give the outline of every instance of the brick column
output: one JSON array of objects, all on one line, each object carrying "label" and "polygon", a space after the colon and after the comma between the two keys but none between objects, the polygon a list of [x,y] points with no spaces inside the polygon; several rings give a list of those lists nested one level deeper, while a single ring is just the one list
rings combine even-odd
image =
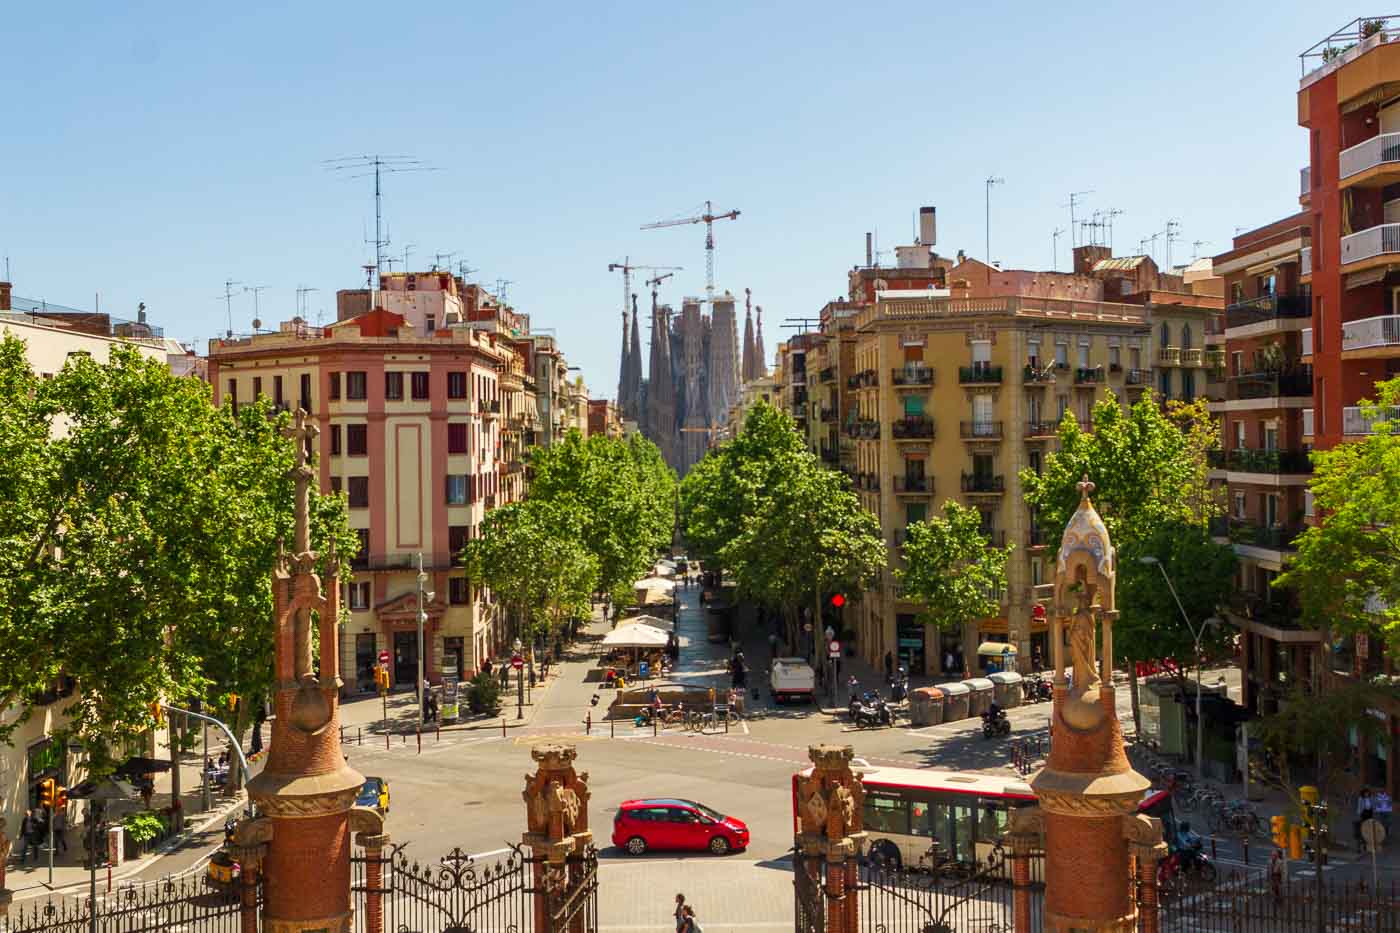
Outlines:
[{"label": "brick column", "polygon": [[361,832],[356,837],[359,844],[364,849],[366,898],[365,905],[365,933],[384,933],[383,895],[384,891],[383,850],[391,839],[387,833],[373,833]]},{"label": "brick column", "polygon": [[814,765],[810,775],[799,778],[797,797],[800,826],[797,844],[809,857],[806,863],[814,886],[821,884],[822,863],[817,861],[818,854],[824,856],[826,933],[858,933],[859,919],[856,878],[857,860],[866,837],[863,827],[864,790],[859,777],[849,769],[854,750],[849,746],[813,745],[808,750]]},{"label": "brick column", "polygon": [[1011,854],[1012,864],[1014,933],[1034,933],[1031,924],[1031,891],[1030,858],[1036,837],[1028,833],[1013,832],[1010,837],[1012,849]]},{"label": "brick column", "polygon": [[[522,844],[531,850],[533,867],[533,911],[536,931],[549,931],[556,892],[566,889],[570,879],[568,859],[571,854],[582,853],[593,840],[589,827],[587,774],[579,775],[572,766],[577,754],[573,745],[545,745],[533,748],[531,754],[537,765],[536,774],[527,777],[522,796],[526,806],[527,830],[522,837]],[[571,933],[582,933],[582,917],[575,917],[579,922],[571,925]]]},{"label": "brick column", "polygon": [[1160,861],[1168,855],[1168,847],[1161,840],[1161,827],[1159,821],[1151,820],[1150,824],[1146,824],[1135,830],[1129,829],[1130,837],[1134,838],[1133,853],[1136,871],[1136,896],[1139,920],[1139,933],[1158,933],[1160,926],[1159,906],[1160,894],[1157,884],[1157,872]]},{"label": "brick column", "polygon": [[259,922],[258,913],[258,886],[263,857],[267,847],[263,845],[237,847],[234,854],[240,866],[240,933],[258,933]]}]

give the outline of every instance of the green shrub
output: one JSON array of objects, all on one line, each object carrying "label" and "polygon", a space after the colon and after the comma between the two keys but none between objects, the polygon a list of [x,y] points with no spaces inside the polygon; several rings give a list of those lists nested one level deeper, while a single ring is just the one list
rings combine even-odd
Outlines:
[{"label": "green shrub", "polygon": [[500,690],[500,681],[494,676],[483,672],[476,675],[470,682],[467,691],[467,702],[472,713],[479,714],[494,715],[499,712],[501,707]]},{"label": "green shrub", "polygon": [[158,814],[150,811],[140,811],[127,814],[122,818],[122,824],[129,838],[136,844],[143,844],[155,839],[166,831],[167,827],[165,820]]}]

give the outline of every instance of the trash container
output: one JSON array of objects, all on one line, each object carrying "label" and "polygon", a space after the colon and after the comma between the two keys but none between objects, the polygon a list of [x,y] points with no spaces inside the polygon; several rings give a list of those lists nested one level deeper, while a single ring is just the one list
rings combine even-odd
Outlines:
[{"label": "trash container", "polygon": [[971,691],[966,682],[955,681],[937,685],[944,698],[944,721],[949,722],[969,718],[969,704]]},{"label": "trash container", "polygon": [[1023,697],[1022,683],[1023,679],[1021,674],[1014,672],[998,672],[990,674],[988,678],[993,684],[993,693],[995,701],[1004,708],[1010,709],[1020,705]]},{"label": "trash container", "polygon": [[993,701],[994,684],[989,678],[972,678],[964,682],[970,690],[969,707],[969,717],[979,717],[989,709]]},{"label": "trash container", "polygon": [[918,727],[941,724],[944,716],[944,695],[938,687],[915,688],[910,694],[910,716],[912,725]]}]

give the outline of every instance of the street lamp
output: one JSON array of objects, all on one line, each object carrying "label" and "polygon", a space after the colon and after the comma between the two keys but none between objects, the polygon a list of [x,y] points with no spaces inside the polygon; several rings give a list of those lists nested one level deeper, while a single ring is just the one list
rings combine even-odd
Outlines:
[{"label": "street lamp", "polygon": [[[523,680],[524,674],[523,665],[517,668],[517,720],[523,719]],[[515,657],[522,657],[522,653],[523,645],[521,639],[517,637],[513,643],[513,649],[514,655],[512,661],[513,667]]]},{"label": "street lamp", "polygon": [[1139,558],[1140,563],[1158,567],[1193,637],[1198,670],[1197,677],[1195,705],[1196,717],[1196,739],[1195,762],[1197,777],[1203,778],[1203,725],[1201,705],[1201,680],[1202,676],[1201,657],[1201,641],[1208,627],[1215,627],[1222,624],[1222,620],[1213,616],[1203,620],[1199,629],[1193,626],[1162,563],[1155,556],[1147,555]]},{"label": "street lamp", "polygon": [[417,686],[419,732],[425,719],[425,697],[424,684],[425,680],[424,657],[424,627],[427,620],[427,615],[424,609],[425,598],[429,603],[436,597],[434,592],[424,590],[429,578],[424,570],[422,552],[417,555],[418,570],[417,579]]}]

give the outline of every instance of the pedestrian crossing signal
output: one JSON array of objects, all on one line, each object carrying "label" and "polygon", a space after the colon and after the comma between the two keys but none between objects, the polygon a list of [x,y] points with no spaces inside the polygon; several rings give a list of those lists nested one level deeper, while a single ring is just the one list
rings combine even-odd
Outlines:
[{"label": "pedestrian crossing signal", "polygon": [[39,793],[38,798],[40,806],[51,809],[55,805],[57,785],[54,779],[50,778],[42,780],[39,784]]},{"label": "pedestrian crossing signal", "polygon": [[1286,850],[1289,846],[1289,835],[1286,815],[1278,814],[1270,817],[1270,824],[1272,840],[1275,846]]},{"label": "pedestrian crossing signal", "polygon": [[67,788],[59,786],[56,790],[54,806],[55,810],[61,810],[65,808],[68,802]]}]

